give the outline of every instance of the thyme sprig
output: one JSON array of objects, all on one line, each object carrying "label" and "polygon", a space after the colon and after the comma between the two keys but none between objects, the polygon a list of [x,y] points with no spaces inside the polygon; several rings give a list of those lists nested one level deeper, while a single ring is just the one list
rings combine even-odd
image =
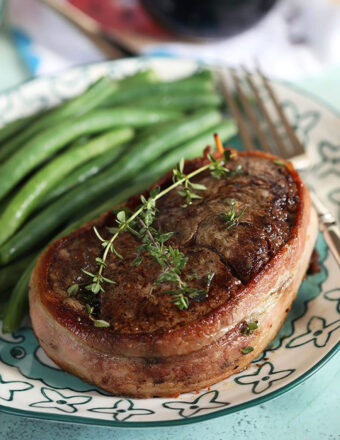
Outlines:
[{"label": "thyme sprig", "polygon": [[231,153],[230,150],[225,150],[223,156],[223,160],[219,160],[214,158],[213,156],[209,154],[208,157],[211,162],[210,170],[212,176],[219,179],[225,177],[234,177],[239,174],[243,173],[242,165],[240,164],[234,169],[236,170],[229,170],[231,169],[225,167],[225,165],[234,155],[234,153]]},{"label": "thyme sprig", "polygon": [[184,158],[182,158],[177,168],[173,169],[173,182],[183,181],[183,189],[178,190],[178,194],[185,199],[185,203],[182,207],[186,207],[191,204],[194,199],[202,199],[203,197],[194,191],[206,191],[206,185],[191,182],[189,175],[184,174],[184,162],[185,164]]},{"label": "thyme sprig", "polygon": [[[199,289],[189,286],[181,277],[181,273],[186,264],[188,259],[181,251],[165,244],[173,236],[172,232],[162,234],[152,226],[156,215],[156,201],[178,187],[182,186],[178,192],[185,200],[186,207],[194,200],[203,197],[195,191],[203,191],[207,189],[204,185],[192,182],[192,178],[210,169],[211,175],[217,178],[225,177],[232,177],[243,171],[239,165],[235,170],[230,170],[224,166],[230,158],[230,152],[225,152],[223,159],[216,159],[212,156],[208,155],[210,162],[188,174],[184,174],[184,159],[181,160],[177,168],[173,170],[173,184],[162,190],[158,187],[151,191],[148,199],[141,195],[141,204],[132,214],[126,207],[116,213],[116,227],[108,228],[112,235],[110,239],[104,238],[94,226],[94,231],[104,249],[102,257],[96,257],[97,271],[93,273],[82,268],[83,273],[90,277],[91,282],[85,285],[86,291],[93,293],[93,303],[100,292],[105,292],[105,283],[115,284],[114,280],[104,277],[103,273],[107,265],[107,259],[110,252],[120,259],[124,258],[115,247],[115,242],[121,233],[127,231],[137,237],[143,243],[137,249],[139,254],[132,264],[137,265],[143,261],[142,253],[146,251],[161,267],[161,273],[156,280],[156,284],[168,283],[173,284],[172,288],[163,292],[172,296],[171,302],[181,310],[188,308],[190,299],[201,301],[206,298],[213,275],[208,276],[207,289]],[[107,326],[106,321],[96,320],[93,315],[95,311],[90,301],[87,305],[89,316],[98,326]],[[73,293],[79,290],[79,286],[73,285],[67,290]],[[231,214],[231,222],[238,221],[241,215]]]},{"label": "thyme sprig", "polygon": [[[166,294],[170,294],[172,298],[171,302],[181,310],[188,308],[189,304],[188,298],[198,300],[202,295],[201,289],[189,288],[186,283],[181,279],[181,273],[189,259],[179,250],[165,244],[172,236],[172,232],[162,234],[152,227],[152,217],[148,217],[147,213],[143,212],[138,220],[141,227],[131,228],[131,231],[143,244],[136,249],[140,252],[146,251],[161,267],[161,273],[155,281],[156,284],[169,283],[173,284],[174,288],[163,292]],[[138,258],[138,263],[142,261],[143,257],[141,254]],[[146,216],[150,220],[147,222],[145,221]]]},{"label": "thyme sprig", "polygon": [[105,282],[110,283],[114,283],[116,282],[103,276],[103,272],[106,266],[106,261],[110,252],[114,254],[119,258],[123,258],[114,247],[114,243],[120,234],[126,230],[136,233],[132,226],[137,218],[142,215],[147,225],[151,225],[155,214],[156,201],[177,187],[183,184],[199,174],[210,168],[211,164],[207,164],[186,175],[175,181],[173,184],[161,191],[156,189],[150,193],[149,199],[145,199],[144,195],[140,198],[142,203],[139,208],[128,217],[126,215],[126,211],[122,210],[116,214],[116,221],[118,225],[118,228],[109,229],[113,234],[109,241],[103,238],[95,227],[94,228],[95,233],[104,248],[104,252],[101,258],[97,257],[96,261],[98,265],[98,269],[96,273],[92,273],[86,270],[82,269],[83,272],[91,278],[92,282],[88,284],[85,288],[95,294],[106,291],[103,286]]},{"label": "thyme sprig", "polygon": [[233,227],[238,225],[246,209],[246,207],[242,208],[240,212],[236,214],[235,207],[235,203],[236,203],[234,199],[231,199],[230,204],[230,209],[228,212],[219,214],[221,220],[227,224],[226,229],[227,230],[231,229]]}]

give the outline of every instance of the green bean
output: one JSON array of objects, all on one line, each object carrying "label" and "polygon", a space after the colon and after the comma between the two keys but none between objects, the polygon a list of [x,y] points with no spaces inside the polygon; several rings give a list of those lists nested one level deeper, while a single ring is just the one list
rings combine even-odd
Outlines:
[{"label": "green bean", "polygon": [[[147,189],[150,185],[160,178],[168,169],[162,165],[164,155],[141,170],[139,174],[137,174],[136,178],[127,180],[117,187],[105,194],[104,200],[100,203],[97,200],[90,211],[87,209],[80,213],[80,216],[75,216],[76,220],[68,227],[74,226],[73,230],[87,222],[94,219],[118,204],[129,199],[132,195],[140,193]],[[67,226],[65,235],[69,230]]]},{"label": "green bean", "polygon": [[37,207],[39,210],[53,201],[74,187],[100,172],[102,170],[106,168],[126,150],[126,145],[110,150],[104,153],[75,170],[69,175],[61,181],[43,197]]},{"label": "green bean", "polygon": [[158,82],[158,78],[156,73],[152,70],[149,69],[145,70],[139,71],[134,74],[124,77],[117,81],[118,84],[120,89],[122,88],[129,87],[137,85],[143,85],[151,83]]},{"label": "green bean", "polygon": [[143,99],[139,99],[134,102],[134,105],[138,107],[141,106],[145,108],[168,108],[174,109],[189,110],[196,109],[204,107],[216,107],[221,105],[223,101],[222,97],[218,94],[213,92],[207,92],[205,91],[199,94],[187,93],[184,92],[178,95],[176,94],[170,94],[166,93],[155,96],[144,97]]},{"label": "green bean", "polygon": [[83,145],[87,144],[91,139],[92,137],[98,135],[96,134],[94,135],[88,134],[84,135],[79,137],[68,146],[69,149],[76,148]]},{"label": "green bean", "polygon": [[[0,130],[0,143],[7,139],[13,135],[18,133],[21,129],[29,124],[36,116],[35,114],[34,116],[30,116],[15,120],[3,126]],[[2,160],[2,156],[0,154],[0,160]]]},{"label": "green bean", "polygon": [[91,141],[86,145],[67,151],[50,162],[33,176],[27,182],[18,192],[10,202],[0,218],[0,245],[4,243],[23,223],[28,216],[33,210],[39,201],[54,185],[62,180],[67,175],[78,166],[92,158],[97,156],[102,153],[132,139],[134,133],[132,129],[128,128],[122,128],[113,130]]},{"label": "green bean", "polygon": [[24,132],[29,124],[34,121],[39,115],[33,115],[33,117],[22,119],[15,121],[7,126],[6,126],[1,130],[7,131],[7,129],[13,128],[14,132],[6,138],[1,140],[2,144],[0,150],[0,163],[3,163],[12,153],[16,145],[16,141],[14,140]]},{"label": "green bean", "polygon": [[135,87],[144,86],[151,83],[158,83],[175,85],[176,84],[180,84],[180,85],[189,83],[196,82],[196,84],[203,84],[203,87],[211,87],[213,82],[213,76],[211,71],[205,69],[194,73],[191,75],[186,77],[171,81],[159,81],[159,80],[156,74],[153,70],[149,70],[138,72],[131,76],[124,77],[119,81],[120,89],[131,87]]},{"label": "green bean", "polygon": [[124,180],[133,179],[139,171],[150,164],[163,154],[175,147],[216,125],[221,119],[220,113],[216,111],[206,112],[201,111],[172,126],[161,129],[155,134],[148,137],[133,145],[131,149],[112,165],[103,172],[82,183],[58,199],[25,224],[11,239],[0,248],[0,263],[5,264],[30,250],[45,239],[62,224],[81,210],[98,199],[102,195],[119,186]]},{"label": "green bean", "polygon": [[3,321],[2,330],[3,333],[9,333],[17,330],[28,309],[28,285],[31,274],[36,262],[37,258],[34,258],[19,278],[18,282],[15,286],[9,301],[7,307]]},{"label": "green bean", "polygon": [[17,183],[38,165],[62,148],[68,143],[84,134],[97,133],[104,130],[119,126],[128,126],[139,127],[174,118],[179,116],[177,112],[162,110],[139,109],[125,108],[116,108],[108,110],[96,110],[85,115],[76,120],[63,121],[54,127],[46,130],[34,138],[23,148],[9,158],[0,168],[0,199],[4,197]]},{"label": "green bean", "polygon": [[199,79],[207,81],[213,81],[214,78],[211,70],[205,68],[203,69],[198,70],[191,75],[181,78],[181,82],[189,82],[193,80],[191,79]]},{"label": "green bean", "polygon": [[0,215],[5,210],[9,203],[12,198],[13,198],[14,194],[16,194],[16,190],[13,190],[8,194],[1,200],[0,201]]},{"label": "green bean", "polygon": [[189,81],[180,80],[172,82],[162,82],[140,86],[138,85],[120,90],[111,97],[105,102],[105,106],[110,106],[123,105],[131,103],[138,99],[151,96],[157,96],[167,94],[177,94],[186,93],[199,94],[205,91],[213,91],[213,85],[212,81],[203,80],[199,78],[194,78]]},{"label": "green bean", "polygon": [[0,269],[0,291],[1,293],[7,290],[15,285],[18,280],[18,275],[23,272],[29,263],[35,256],[30,255],[18,260],[16,260],[11,264]]},{"label": "green bean", "polygon": [[[182,157],[187,157],[199,153],[202,149],[202,141],[206,142],[210,142],[213,132],[218,132],[222,140],[225,141],[234,134],[235,127],[230,121],[219,124],[213,128],[210,132],[196,138],[192,141],[188,142],[162,158],[159,159],[156,163],[151,166],[146,174],[149,178],[144,175],[138,179],[132,184],[118,193],[112,198],[80,219],[65,228],[56,238],[61,237],[68,234],[86,222],[91,220],[120,203],[126,200],[137,192],[141,192],[153,182],[155,174],[160,173],[160,170],[165,171],[174,164]],[[5,315],[3,329],[4,332],[9,332],[17,330],[27,310],[27,295],[29,278],[33,267],[31,266],[25,271],[13,293]]]},{"label": "green bean", "polygon": [[177,119],[160,122],[137,130],[136,135],[137,136],[136,141],[138,142],[142,139],[148,137],[152,135],[157,135],[158,131],[167,127],[171,128],[182,122],[188,115],[183,116],[182,113]]},{"label": "green bean", "polygon": [[[8,302],[1,302],[0,305],[0,320],[3,320],[7,312],[8,308]],[[21,319],[22,320],[23,316]]]},{"label": "green bean", "polygon": [[0,165],[6,160],[9,158],[13,151],[13,149],[10,143],[9,144],[7,140],[7,143],[3,144],[0,150]]}]

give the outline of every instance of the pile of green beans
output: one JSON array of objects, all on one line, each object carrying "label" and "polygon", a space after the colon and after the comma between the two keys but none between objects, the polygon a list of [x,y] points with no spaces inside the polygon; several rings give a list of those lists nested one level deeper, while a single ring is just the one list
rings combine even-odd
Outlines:
[{"label": "pile of green beans", "polygon": [[134,133],[131,128],[123,128],[110,131],[94,139],[84,146],[69,150],[57,157],[39,170],[18,192],[9,203],[0,218],[0,245],[4,243],[22,224],[37,204],[42,198],[51,188],[79,165],[98,155],[132,139]]},{"label": "pile of green beans", "polygon": [[5,297],[6,302],[0,305],[0,315],[3,319],[3,332],[10,332],[18,329],[28,307],[28,282],[37,258],[46,244],[68,233],[144,189],[177,164],[182,157],[189,159],[200,155],[205,147],[213,142],[213,134],[217,131],[224,143],[237,133],[234,121],[224,118],[219,108],[224,104],[215,89],[211,71],[204,70],[189,77],[170,82],[160,82],[152,71],[143,71],[117,81],[105,77],[101,78],[80,95],[45,113],[30,116],[14,122],[0,130],[0,288],[1,298]]}]

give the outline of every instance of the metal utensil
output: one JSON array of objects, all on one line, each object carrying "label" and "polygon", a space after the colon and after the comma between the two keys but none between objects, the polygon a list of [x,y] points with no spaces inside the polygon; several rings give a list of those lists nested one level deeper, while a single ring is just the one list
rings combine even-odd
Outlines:
[{"label": "metal utensil", "polygon": [[113,59],[130,56],[134,56],[137,55],[120,42],[112,35],[104,31],[96,21],[68,2],[57,0],[40,0],[40,1],[56,11],[58,13],[69,21],[87,36],[109,59]]},{"label": "metal utensil", "polygon": [[[277,155],[292,162],[295,168],[299,170],[305,170],[309,164],[309,158],[303,145],[296,135],[288,120],[268,79],[257,68],[256,75],[252,74],[245,68],[235,69],[220,68],[218,72],[220,81],[231,112],[237,121],[240,135],[247,150],[256,149],[259,145],[263,150]],[[311,199],[319,218],[320,229],[329,248],[338,264],[340,265],[340,231],[336,224],[335,219],[312,191]],[[277,115],[274,120],[273,114]]]}]

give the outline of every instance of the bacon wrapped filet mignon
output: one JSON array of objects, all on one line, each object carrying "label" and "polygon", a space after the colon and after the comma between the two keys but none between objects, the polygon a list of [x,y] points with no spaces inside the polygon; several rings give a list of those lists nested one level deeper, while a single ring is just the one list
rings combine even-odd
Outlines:
[{"label": "bacon wrapped filet mignon", "polygon": [[[168,283],[154,283],[162,269],[152,256],[145,254],[140,265],[134,264],[140,244],[137,236],[125,231],[115,241],[115,249],[124,259],[110,253],[104,272],[106,278],[116,281],[105,285],[105,291],[98,294],[96,317],[110,325],[104,328],[95,326],[86,308],[86,298],[68,295],[69,285],[87,283],[87,276],[82,269],[92,273],[96,267],[96,257],[102,255],[103,247],[93,228],[106,240],[112,235],[108,229],[116,224],[115,214],[109,212],[50,245],[40,257],[31,278],[30,287],[30,313],[35,334],[48,356],[61,367],[86,381],[114,394],[138,397],[171,396],[209,386],[247,367],[266,347],[276,335],[286,317],[307,270],[317,233],[317,217],[311,205],[308,189],[290,164],[263,152],[237,153],[227,165],[230,170],[243,170],[217,180],[207,170],[192,180],[206,187],[202,197],[187,205],[176,188],[157,201],[157,213],[154,226],[163,233],[174,232],[166,244],[186,254],[187,262],[180,275],[188,286],[206,294],[189,300],[189,307],[181,310],[172,303]],[[190,172],[207,163],[208,157],[186,162],[185,173]],[[163,188],[172,183],[170,173],[159,182]],[[133,209],[140,203],[137,195],[125,205]]]}]

